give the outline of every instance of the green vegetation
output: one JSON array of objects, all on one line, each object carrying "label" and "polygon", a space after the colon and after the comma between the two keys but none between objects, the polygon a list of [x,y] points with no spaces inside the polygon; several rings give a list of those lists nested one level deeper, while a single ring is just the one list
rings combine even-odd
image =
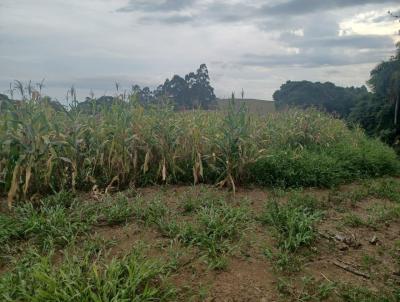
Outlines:
[{"label": "green vegetation", "polygon": [[338,191],[334,190],[330,192],[328,200],[332,203],[337,205],[348,202],[354,206],[359,202],[364,200],[368,198],[372,198],[383,199],[395,202],[400,204],[400,190],[397,181],[393,179],[387,178],[375,180],[365,180],[362,182],[360,187],[353,189],[349,191]]},{"label": "green vegetation", "polygon": [[307,81],[293,82],[289,81],[280,87],[282,88],[274,93],[274,98],[277,109],[283,109],[289,107],[295,107],[302,108],[315,107],[327,112],[339,115],[343,118],[350,124],[356,124],[361,126],[369,136],[381,138],[385,142],[397,148],[398,144],[400,129],[399,117],[400,97],[400,43],[398,43],[395,54],[389,60],[381,62],[371,71],[369,80],[367,83],[371,90],[369,93],[365,87],[357,88],[352,87],[348,88],[338,87],[331,83],[312,83]]},{"label": "green vegetation", "polygon": [[274,227],[277,235],[278,243],[279,248],[283,251],[288,251],[293,252],[302,246],[306,246],[312,243],[315,238],[314,225],[320,218],[320,214],[317,212],[314,213],[309,207],[297,206],[291,204],[290,199],[288,204],[280,205],[275,201],[269,202],[265,211],[261,218],[263,222]]},{"label": "green vegetation", "polygon": [[289,197],[288,201],[284,204],[279,204],[275,199],[267,203],[265,209],[260,218],[263,223],[272,227],[272,230],[277,240],[277,247],[278,251],[274,252],[268,248],[265,252],[266,256],[272,260],[279,269],[287,271],[294,271],[299,270],[301,260],[295,255],[301,247],[308,247],[313,243],[316,238],[315,226],[322,216],[317,200],[309,196],[294,195]]},{"label": "green vegetation", "polygon": [[[220,297],[230,291],[251,289],[249,296],[262,299],[265,289],[249,283],[274,278],[279,296],[296,301],[322,301],[333,297],[345,301],[397,301],[400,295],[394,286],[399,262],[398,250],[387,235],[400,218],[400,187],[397,178],[373,179],[379,177],[400,175],[400,163],[394,150],[377,139],[369,137],[359,128],[315,109],[274,112],[264,116],[249,114],[250,109],[233,99],[220,111],[180,110],[187,108],[210,108],[215,97],[209,83],[207,70],[204,66],[184,79],[176,76],[154,92],[135,86],[129,95],[119,93],[114,97],[106,97],[77,104],[74,88],[68,92],[73,101],[69,109],[61,107],[49,99],[26,94],[20,81],[22,101],[12,101],[0,95],[0,196],[7,196],[9,210],[0,213],[0,301],[195,301],[208,298],[207,290],[213,291],[211,284],[234,283]],[[315,267],[320,261],[332,276],[341,271],[379,284],[376,291],[369,290],[360,282],[352,286],[331,280],[323,274],[315,276]],[[230,188],[233,194],[210,189],[206,186],[196,186],[183,193],[176,186],[172,195],[169,186],[162,186],[151,199],[142,194],[148,185],[201,184]],[[255,190],[262,198],[255,197],[243,187],[253,185],[272,187],[272,191]],[[338,90],[346,99],[365,93],[364,89]],[[342,267],[335,264],[335,258],[341,260],[345,252],[355,262]],[[357,258],[352,254],[366,246],[376,250]],[[319,190],[304,187],[334,188],[318,197]],[[353,116],[340,106],[329,111],[343,110],[342,116]],[[335,234],[348,231],[355,232],[370,232],[375,234]],[[344,188],[339,185],[355,181],[359,183]],[[377,263],[391,264],[392,272]],[[364,242],[355,244],[349,241],[350,237]],[[374,201],[373,205],[362,205],[362,201]],[[336,223],[326,222],[332,214]],[[143,239],[146,249],[138,249]],[[266,202],[263,212],[260,202]],[[303,268],[309,266],[306,276]]]},{"label": "green vegetation", "polygon": [[347,88],[339,87],[330,82],[322,83],[318,82],[314,83],[307,81],[288,81],[279,88],[274,94],[273,97],[275,101],[275,105],[277,109],[283,109],[287,107],[295,107],[302,108],[315,107],[338,115],[342,117],[347,117],[355,105],[358,98],[368,95],[367,88],[364,86],[360,88],[351,87]]},{"label": "green vegetation", "polygon": [[399,163],[394,152],[379,141],[367,138],[359,128],[351,130],[341,121],[314,110],[281,112],[263,117],[251,117],[244,107],[236,108],[233,104],[227,112],[174,112],[171,106],[160,106],[146,109],[134,102],[117,102],[109,109],[105,109],[93,114],[84,113],[75,108],[68,111],[57,111],[46,102],[27,101],[0,113],[0,194],[8,194],[9,206],[14,201],[52,192],[84,190],[107,191],[151,184],[180,183],[190,184],[202,182],[235,188],[237,184],[255,184],[275,186],[332,186],[356,179],[398,174]]},{"label": "green vegetation", "polygon": [[340,297],[343,301],[354,302],[362,301],[371,302],[395,302],[399,301],[400,297],[400,293],[398,289],[396,290],[379,292],[375,292],[365,287],[359,286],[342,285],[339,290],[340,290]]},{"label": "green vegetation", "polygon": [[[211,85],[207,66],[202,63],[196,72],[191,72],[183,77],[175,74],[171,79],[166,79],[164,83],[153,90],[148,87],[141,88],[139,85],[132,85],[132,89],[129,93],[120,90],[119,84],[115,83],[119,101],[128,99],[136,101],[145,107],[166,102],[172,102],[177,110],[194,109],[192,108],[213,109],[216,107],[216,97],[214,93],[214,89]],[[110,96],[104,96],[97,99],[87,97],[84,102],[77,104],[77,108],[88,113],[96,112],[103,107],[110,109],[115,99]],[[77,101],[73,88],[71,95],[73,101]]]},{"label": "green vegetation", "polygon": [[[254,99],[236,99],[235,105],[238,110],[241,106],[246,106],[248,109],[249,113],[255,115],[260,116],[270,114],[275,112],[275,104],[273,101]],[[218,110],[225,111],[229,110],[231,99],[217,99]]]},{"label": "green vegetation", "polygon": [[[391,229],[396,230],[400,217],[398,198],[399,180],[395,178],[384,178],[338,187],[333,190],[283,189],[248,191],[238,191],[236,195],[203,185],[189,188],[165,187],[157,192],[147,188],[109,194],[98,194],[94,200],[87,194],[74,194],[63,191],[31,203],[16,202],[11,212],[0,214],[0,301],[196,301],[208,299],[236,298],[244,300],[253,297],[280,298],[285,301],[397,301],[399,297],[396,275],[399,267],[398,241]],[[362,240],[363,245],[352,246],[350,241],[336,242],[333,237],[339,229],[331,222],[340,222],[356,228],[341,228],[355,240]],[[331,263],[336,259],[346,261],[353,269],[368,273],[369,280],[336,267]],[[229,287],[229,292],[219,291],[221,284]],[[338,203],[344,208],[343,213],[334,209]],[[264,283],[269,281],[272,286],[265,290]],[[376,204],[364,205],[374,200]],[[354,217],[362,217],[358,223]],[[343,251],[343,244],[349,247]],[[374,237],[374,243],[368,243]]]},{"label": "green vegetation", "polygon": [[[152,220],[162,234],[172,239],[175,239],[187,246],[196,247],[200,250],[200,253],[206,257],[206,261],[212,269],[223,269],[227,265],[225,256],[233,250],[235,245],[234,243],[240,239],[247,228],[249,216],[248,210],[245,206],[233,207],[229,205],[222,199],[217,199],[200,199],[194,202],[192,200],[184,202],[184,213],[190,213],[195,216],[189,221],[178,223],[179,217],[175,215],[168,214],[164,211],[158,211],[159,215],[154,215]],[[147,209],[151,208],[154,203],[150,203]]]},{"label": "green vegetation", "polygon": [[360,129],[348,130],[344,123],[339,120],[330,118],[323,114],[316,111],[308,111],[302,114],[296,111],[290,111],[269,117],[263,138],[271,142],[265,156],[260,156],[258,160],[249,164],[249,173],[253,182],[261,185],[302,186],[312,186],[331,187],[351,180],[379,176],[387,174],[395,174],[398,169],[398,159],[392,150],[375,140],[366,138]]},{"label": "green vegetation", "polygon": [[286,299],[292,298],[293,301],[324,301],[328,299],[336,289],[336,284],[329,282],[316,281],[313,277],[302,277],[301,280],[301,286],[298,290],[291,281],[283,278],[279,279],[277,286],[279,292],[282,298]]},{"label": "green vegetation", "polygon": [[185,224],[179,228],[176,236],[186,244],[197,246],[201,250],[206,252],[210,266],[215,269],[226,268],[226,259],[223,257],[233,249],[233,242],[240,239],[246,228],[246,222],[249,217],[245,208],[233,208],[225,204],[217,206],[213,204],[208,207],[203,207],[198,210],[196,214],[196,221],[192,224]]},{"label": "green vegetation", "polygon": [[0,213],[0,251],[11,248],[12,241],[24,239],[25,240],[30,239],[43,250],[49,251],[55,247],[63,247],[74,241],[76,237],[86,232],[92,222],[89,216],[83,217],[79,215],[78,205],[73,203],[71,195],[60,191],[58,195],[46,198],[37,206],[31,203],[27,203],[16,208],[12,216]]},{"label": "green vegetation", "polygon": [[90,252],[81,256],[67,255],[61,264],[57,266],[52,264],[51,253],[47,256],[41,256],[33,250],[27,253],[23,259],[19,259],[14,269],[0,278],[0,300],[5,301],[58,301],[94,302],[101,301],[163,301],[170,300],[174,295],[174,291],[163,283],[163,279],[172,269],[165,264],[145,259],[138,249],[122,259],[104,263],[101,259],[92,262]]}]

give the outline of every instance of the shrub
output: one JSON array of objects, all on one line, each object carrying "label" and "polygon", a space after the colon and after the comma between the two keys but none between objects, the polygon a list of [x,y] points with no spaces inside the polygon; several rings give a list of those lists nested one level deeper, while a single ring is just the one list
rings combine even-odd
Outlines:
[{"label": "shrub", "polygon": [[260,158],[254,162],[248,165],[249,177],[248,182],[253,182],[261,185],[291,187],[307,186],[324,187],[332,187],[352,180],[389,175],[397,175],[400,170],[399,162],[395,153],[391,148],[375,140],[364,138],[357,146],[346,145],[342,143],[323,149],[315,150],[307,148],[295,150],[283,150],[274,152],[269,155]]}]

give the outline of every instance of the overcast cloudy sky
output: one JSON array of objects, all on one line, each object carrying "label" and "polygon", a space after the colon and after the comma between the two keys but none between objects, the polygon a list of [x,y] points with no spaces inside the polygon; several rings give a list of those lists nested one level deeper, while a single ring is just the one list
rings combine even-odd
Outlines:
[{"label": "overcast cloudy sky", "polygon": [[400,24],[388,16],[387,11],[400,11],[400,0],[242,0],[67,0],[0,0],[0,92],[6,92],[9,83],[15,79],[38,82],[45,77],[45,92],[62,100],[68,88],[73,84],[78,90],[78,97],[84,98],[92,88],[97,96],[114,93],[114,82],[118,81],[126,90],[134,83],[153,87],[175,74],[183,75],[198,68],[202,62],[208,65],[212,82],[218,97],[228,96],[232,90],[239,92],[243,87],[247,97],[271,99],[272,93],[287,80],[331,81],[339,85],[364,85],[372,67],[393,54]]}]

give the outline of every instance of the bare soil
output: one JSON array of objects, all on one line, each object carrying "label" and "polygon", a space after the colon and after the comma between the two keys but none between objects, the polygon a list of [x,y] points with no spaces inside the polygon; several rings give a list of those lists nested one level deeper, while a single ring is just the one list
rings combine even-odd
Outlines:
[{"label": "bare soil", "polygon": [[[93,228],[93,235],[114,242],[107,257],[121,257],[130,252],[135,245],[143,244],[147,247],[146,251],[148,258],[171,258],[171,250],[180,255],[178,268],[170,277],[169,281],[179,289],[179,300],[187,301],[298,301],[304,288],[303,277],[310,278],[316,282],[349,284],[353,286],[362,286],[372,290],[380,290],[388,284],[400,284],[400,219],[396,218],[378,223],[372,226],[366,225],[351,227],[344,224],[346,215],[351,213],[367,220],[371,215],[369,209],[378,204],[389,208],[396,203],[391,201],[369,197],[355,203],[345,202],[338,207],[330,205],[328,199],[330,190],[307,189],[302,194],[311,194],[328,205],[323,220],[317,225],[318,237],[315,243],[302,254],[302,264],[299,271],[291,272],[279,271],[273,262],[264,253],[266,247],[273,248],[275,240],[270,229],[257,222],[253,224],[232,254],[228,256],[228,264],[225,270],[211,270],[199,255],[197,249],[184,246],[161,235],[155,227],[142,225],[134,220],[125,225],[110,227],[106,226]],[[137,193],[150,200],[158,195],[172,211],[179,211],[183,196],[196,196],[205,190],[222,195],[233,204],[237,201],[243,200],[247,201],[255,218],[263,209],[266,202],[275,196],[272,190],[256,188],[246,189],[241,187],[233,197],[232,193],[205,186],[190,187],[170,186],[138,189]],[[283,293],[279,286],[282,279],[287,280],[291,286],[290,294]],[[338,191],[349,192],[359,189],[359,184],[344,186]],[[354,271],[345,270],[334,263],[344,263]],[[361,272],[368,277],[358,275],[354,272]],[[327,300],[337,301],[335,297]]]}]

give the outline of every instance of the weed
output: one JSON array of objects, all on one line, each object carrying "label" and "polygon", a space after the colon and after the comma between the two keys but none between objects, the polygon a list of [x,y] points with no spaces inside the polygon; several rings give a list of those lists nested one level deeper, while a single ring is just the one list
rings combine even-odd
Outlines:
[{"label": "weed", "polygon": [[349,203],[354,206],[356,204],[369,196],[369,192],[368,192],[367,188],[363,187],[359,188],[356,188],[352,190],[347,192],[343,192],[336,190],[330,191],[328,198],[328,201],[337,206],[342,204],[345,203]]},{"label": "weed", "polygon": [[325,208],[325,205],[319,200],[313,196],[309,194],[302,194],[298,192],[294,192],[289,194],[289,199],[290,207],[295,208],[300,208],[310,213],[314,213],[318,212],[324,208]]},{"label": "weed", "polygon": [[113,197],[110,196],[105,199],[101,205],[101,211],[100,209],[101,214],[108,225],[116,225],[120,224],[127,223],[129,219],[133,216],[133,206],[128,200],[126,196],[122,194],[117,194],[117,196]]},{"label": "weed", "polygon": [[210,191],[204,191],[199,194],[194,195],[192,194],[186,194],[182,199],[182,212],[185,214],[190,214],[197,211],[199,208],[204,207],[215,205],[220,205],[224,204],[224,199],[220,195],[216,195],[214,192]]},{"label": "weed", "polygon": [[77,236],[84,234],[90,229],[90,223],[86,220],[81,218],[71,209],[66,208],[67,205],[72,207],[72,203],[67,202],[65,198],[63,203],[60,198],[56,197],[46,198],[41,204],[41,206],[37,207],[30,203],[23,204],[14,208],[14,213],[9,216],[0,214],[0,226],[2,226],[0,233],[0,238],[2,247],[10,246],[10,240],[26,239],[32,239],[42,250],[47,251],[51,250],[56,246],[63,247],[73,242]]},{"label": "weed", "polygon": [[277,201],[273,200],[267,204],[266,208],[261,217],[261,221],[271,226],[275,229],[277,236],[279,249],[285,251],[295,252],[300,247],[310,245],[315,238],[314,224],[320,219],[320,212],[314,212],[306,206],[308,205],[295,207],[291,205],[291,201],[284,205],[280,205]]},{"label": "weed", "polygon": [[2,301],[58,301],[88,301],[161,301],[172,300],[174,296],[174,290],[166,285],[164,280],[168,273],[167,265],[151,260],[146,260],[139,251],[135,250],[127,256],[120,260],[113,259],[108,265],[101,262],[91,262],[91,253],[86,253],[82,256],[66,255],[60,266],[52,266],[51,256],[41,256],[34,251],[29,253],[19,262],[13,270],[0,277],[0,297]]},{"label": "weed", "polygon": [[282,271],[294,273],[295,272],[299,272],[301,268],[302,260],[300,256],[294,253],[292,253],[288,251],[283,250],[279,250],[275,252],[268,248],[267,247],[264,251],[264,255],[274,264],[274,268],[279,270]]},{"label": "weed", "polygon": [[372,266],[378,265],[379,263],[378,259],[374,256],[368,255],[369,254],[364,254],[361,259],[361,265],[364,270],[368,270],[371,271]]},{"label": "weed", "polygon": [[214,269],[222,269],[226,267],[227,263],[225,255],[233,250],[233,243],[240,239],[247,226],[248,214],[248,209],[244,207],[233,207],[224,203],[210,203],[206,206],[201,206],[196,212],[194,223],[184,222],[179,224],[173,221],[162,219],[158,221],[158,226],[162,233],[167,236],[178,239],[185,244],[198,247],[206,255],[206,259],[210,267]]},{"label": "weed", "polygon": [[60,192],[42,199],[40,203],[42,207],[47,208],[52,207],[56,207],[71,208],[74,204],[76,202],[74,194],[71,192],[64,191],[60,191]]},{"label": "weed", "polygon": [[141,199],[136,199],[134,203],[134,208],[133,208],[135,216],[143,222],[148,225],[153,224],[157,224],[162,218],[166,216],[169,211],[166,206],[160,199],[156,198],[147,204]]},{"label": "weed", "polygon": [[350,302],[356,302],[360,301],[371,302],[395,302],[399,301],[400,295],[400,291],[395,288],[392,290],[385,289],[387,290],[373,291],[365,287],[348,285],[342,285],[338,291],[340,297],[343,301]]},{"label": "weed", "polygon": [[218,207],[213,206],[209,207],[204,207],[199,210],[197,218],[198,226],[194,232],[190,231],[184,234],[183,238],[186,242],[190,242],[200,247],[200,249],[207,251],[207,255],[211,260],[210,264],[213,268],[220,269],[225,268],[227,264],[226,259],[222,256],[231,251],[233,241],[238,240],[244,229],[247,217],[247,211],[243,208],[234,208],[225,204]]},{"label": "weed", "polygon": [[375,180],[371,180],[365,181],[364,186],[368,192],[370,196],[372,196],[376,198],[385,199],[396,202],[400,202],[400,185],[398,181],[394,179],[389,179],[385,178],[383,179]]},{"label": "weed", "polygon": [[344,216],[341,223],[342,224],[346,226],[353,227],[358,227],[365,226],[367,223],[359,216],[353,213],[351,213]]},{"label": "weed", "polygon": [[300,283],[297,287],[289,280],[281,278],[278,280],[277,287],[280,294],[287,299],[289,297],[293,299],[293,301],[324,301],[332,296],[336,288],[336,284],[332,282],[326,282],[318,281],[311,277],[302,277]]}]

